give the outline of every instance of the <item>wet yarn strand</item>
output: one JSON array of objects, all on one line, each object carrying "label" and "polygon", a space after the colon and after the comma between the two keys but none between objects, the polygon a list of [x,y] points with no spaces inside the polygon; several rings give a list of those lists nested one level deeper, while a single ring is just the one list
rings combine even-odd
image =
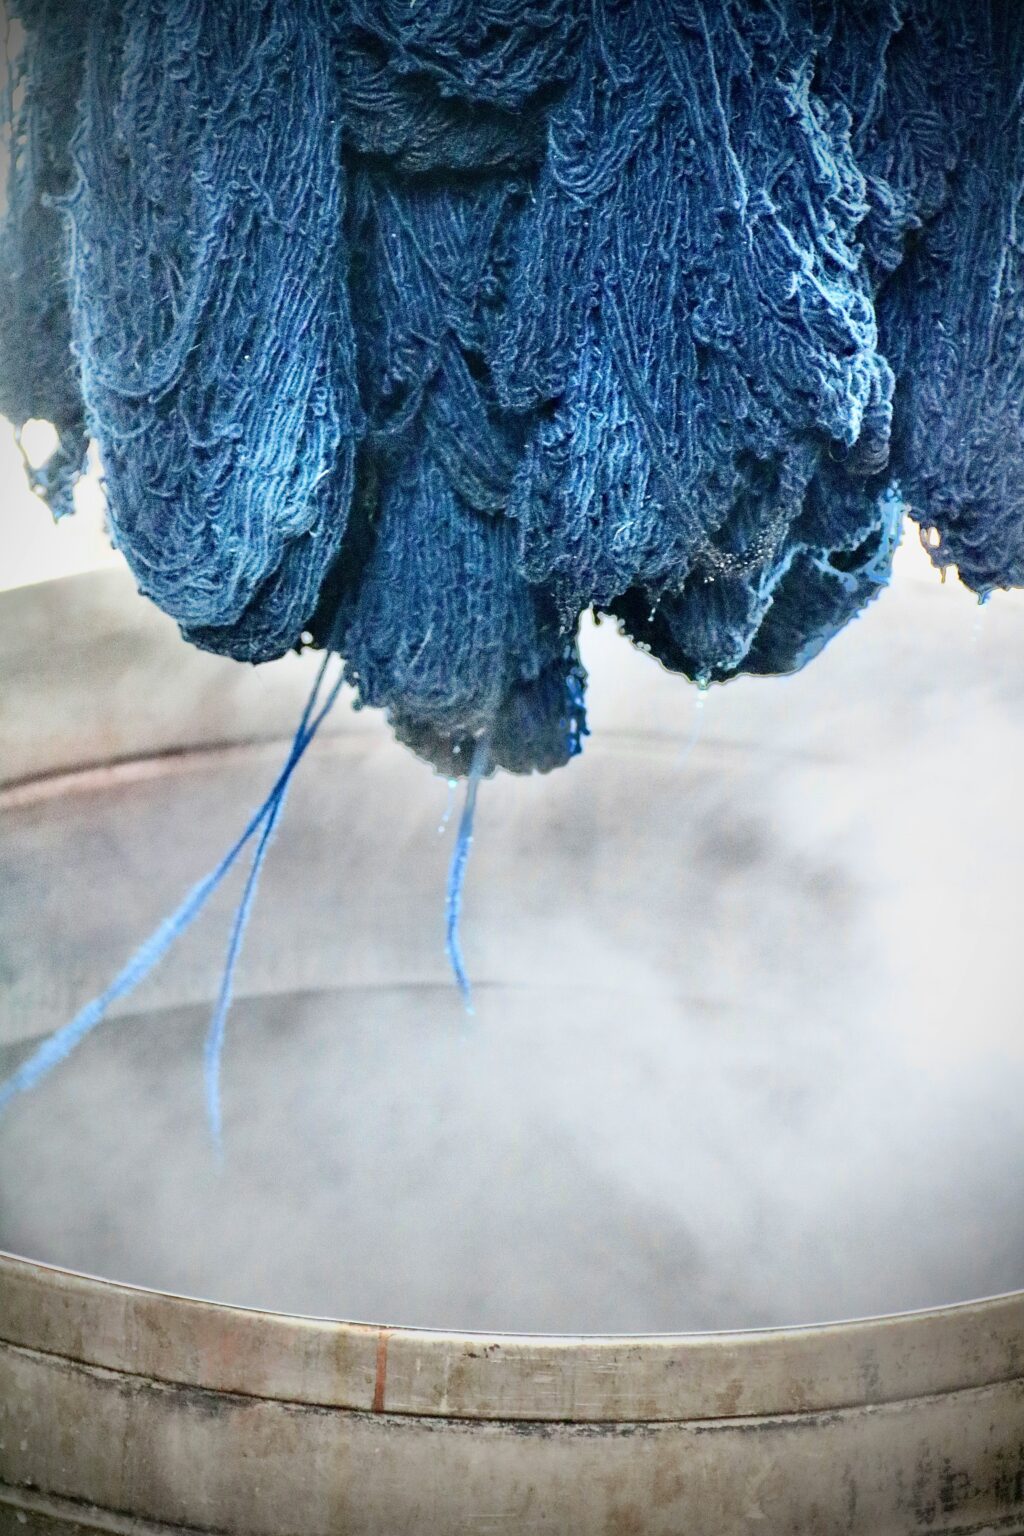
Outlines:
[{"label": "wet yarn strand", "polygon": [[220,988],[204,1046],[204,1080],[207,1114],[211,1138],[218,1160],[223,1157],[223,1129],[221,1072],[226,1025],[231,1003],[235,973],[249,919],[254,906],[264,863],[282,815],[294,773],[300,759],[336,702],[344,682],[343,673],[339,675],[322,704],[317,707],[329,661],[329,652],[322,663],[294,739],[288,760],[264,807],[266,813],[231,930]]},{"label": "wet yarn strand", "polygon": [[233,921],[220,988],[204,1046],[204,1084],[208,1124],[215,1155],[220,1162],[223,1158],[223,1121],[221,1074],[227,1019],[232,999],[235,972],[266,856],[284,806],[288,785],[287,781],[273,794],[248,872],[242,896]]},{"label": "wet yarn strand", "polygon": [[491,745],[487,734],[482,734],[474,745],[463,806],[450,865],[446,901],[446,953],[468,1016],[475,1014],[472,990],[462,951],[460,928],[466,875],[473,842],[477,801],[480,784],[490,765]]},{"label": "wet yarn strand", "polygon": [[175,911],[154,930],[105,990],[83,1007],[71,1021],[44,1040],[20,1067],[0,1086],[0,1114],[19,1095],[32,1090],[103,1022],[112,1006],[133,991],[154,970],[175,943],[194,922],[258,832],[261,836],[233,927],[223,979],[208,1038],[206,1058],[210,1126],[216,1146],[220,1144],[219,1057],[235,969],[246,924],[255,896],[259,875],[294,772],[337,699],[343,681],[340,677],[317,708],[329,658],[324,658],[285,763],[267,797],[216,867],[195,885]]}]

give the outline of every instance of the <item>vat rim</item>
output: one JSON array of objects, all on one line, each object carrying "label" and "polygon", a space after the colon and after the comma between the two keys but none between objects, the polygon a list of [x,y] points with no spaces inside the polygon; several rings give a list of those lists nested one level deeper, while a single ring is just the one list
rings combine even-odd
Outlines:
[{"label": "vat rim", "polygon": [[678,1422],[824,1413],[905,1401],[1024,1379],[1024,1289],[935,1307],[839,1321],[731,1330],[636,1334],[541,1334],[442,1330],[306,1316],[210,1301],[95,1276],[0,1251],[0,1342],[91,1367],[203,1391],[356,1411],[447,1418],[597,1423]]}]

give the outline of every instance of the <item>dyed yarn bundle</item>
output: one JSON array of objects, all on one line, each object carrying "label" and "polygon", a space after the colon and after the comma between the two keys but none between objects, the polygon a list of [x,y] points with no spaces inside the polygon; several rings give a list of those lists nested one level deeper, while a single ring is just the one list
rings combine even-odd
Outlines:
[{"label": "dyed yarn bundle", "polygon": [[978,594],[1024,581],[1024,12],[1016,0],[193,0],[17,1],[25,40],[9,103],[13,150],[0,263],[0,409],[18,423],[39,416],[55,422],[61,446],[38,480],[55,513],[67,510],[88,435],[99,444],[113,533],[140,585],[198,646],[257,663],[309,642],[338,651],[362,702],[386,709],[398,735],[447,773],[464,771],[484,735],[493,766],[551,769],[578,752],[585,722],[577,624],[593,606],[668,666],[700,682],[799,668],[886,583],[905,508],[928,531],[937,564],[953,564]]}]

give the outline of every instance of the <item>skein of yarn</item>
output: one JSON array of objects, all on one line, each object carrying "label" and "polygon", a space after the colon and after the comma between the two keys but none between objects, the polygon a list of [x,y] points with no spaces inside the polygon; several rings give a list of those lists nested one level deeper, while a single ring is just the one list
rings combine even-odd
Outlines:
[{"label": "skein of yarn", "polygon": [[307,644],[344,658],[326,704],[315,689],[280,778],[233,848],[99,997],[0,1088],[0,1108],[61,1059],[158,960],[248,846],[255,846],[207,1048],[207,1101],[219,1137],[219,1061],[233,974],[258,876],[294,770],[345,678],[361,703],[385,710],[397,736],[445,775],[470,780],[448,888],[447,950],[468,1006],[458,922],[479,780],[496,769],[548,772],[578,754],[587,729],[577,627],[588,609],[611,616],[634,642],[699,685],[802,667],[886,585],[906,512],[922,526],[931,555],[983,598],[1024,581],[1024,13],[1020,0],[196,0],[11,0],[5,120],[11,155],[0,247],[0,410],[19,427],[40,416],[56,426],[58,449],[33,482],[56,516],[68,512],[90,439],[103,463],[111,533],[139,584],[196,646],[257,664]]},{"label": "skein of yarn", "polygon": [[489,733],[489,768],[552,769],[578,752],[586,727],[576,634],[581,613],[599,609],[669,667],[703,683],[802,666],[885,585],[905,509],[930,533],[933,556],[981,594],[1024,580],[1024,280],[1018,214],[1024,189],[1024,11],[1012,0],[438,0],[255,0],[99,0],[18,0],[11,9],[25,33],[7,98],[12,153],[0,264],[0,408],[18,424],[40,415],[55,422],[61,446],[36,483],[57,514],[67,511],[88,436],[100,449],[113,534],[143,592],[173,616],[192,643],[248,661],[265,661],[307,641],[337,644],[360,702],[386,709],[398,735],[446,774],[467,773],[476,739]]}]

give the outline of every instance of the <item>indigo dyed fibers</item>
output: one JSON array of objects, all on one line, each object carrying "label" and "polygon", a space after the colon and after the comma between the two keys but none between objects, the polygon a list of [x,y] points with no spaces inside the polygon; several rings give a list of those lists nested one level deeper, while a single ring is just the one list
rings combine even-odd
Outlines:
[{"label": "indigo dyed fibers", "polygon": [[16,0],[23,40],[7,101],[12,153],[0,264],[0,406],[19,426],[34,415],[54,421],[61,447],[36,484],[57,514],[66,511],[88,436],[100,449],[112,533],[140,585],[198,646],[257,663],[305,643],[336,645],[360,703],[385,709],[398,736],[446,774],[464,775],[485,732],[491,768],[550,770],[577,753],[587,728],[576,630],[588,608],[604,612],[667,666],[703,683],[801,667],[885,585],[905,510],[929,533],[929,549],[980,595],[1024,581],[1024,8],[1015,0],[231,0]]},{"label": "indigo dyed fibers", "polygon": [[294,772],[337,699],[344,679],[343,672],[325,695],[323,688],[328,658],[323,661],[285,763],[269,793],[220,862],[193,887],[180,904],[141,945],[106,989],[84,1006],[72,1020],[44,1040],[7,1080],[0,1082],[0,1115],[19,1094],[29,1092],[66,1058],[103,1022],[112,1006],[133,991],[161,961],[180,936],[191,926],[251,843],[258,838],[250,872],[232,930],[221,990],[211,1023],[205,1056],[208,1115],[215,1146],[220,1151],[221,1119],[219,1087],[220,1059],[235,967],[255,893],[260,870]]},{"label": "indigo dyed fibers", "polygon": [[296,767],[346,679],[360,703],[384,709],[398,738],[468,790],[451,865],[446,917],[448,957],[469,1006],[458,928],[478,784],[493,769],[550,771],[578,753],[587,730],[578,626],[588,609],[606,614],[666,666],[701,684],[801,668],[885,586],[906,512],[920,525],[933,560],[979,594],[1024,584],[1024,5],[1016,0],[165,0],[13,0],[5,113],[10,158],[0,246],[0,411],[16,423],[51,420],[59,447],[32,480],[56,516],[69,512],[90,439],[103,465],[111,533],[140,586],[198,647],[256,663],[308,644],[343,657],[343,670],[324,701],[322,670],[280,777],[233,847],[107,988],[0,1088],[0,1110],[70,1052],[164,954],[248,848],[252,857],[207,1043],[205,1084],[215,1140],[220,1143],[220,1062],[233,976],[259,876]]}]

